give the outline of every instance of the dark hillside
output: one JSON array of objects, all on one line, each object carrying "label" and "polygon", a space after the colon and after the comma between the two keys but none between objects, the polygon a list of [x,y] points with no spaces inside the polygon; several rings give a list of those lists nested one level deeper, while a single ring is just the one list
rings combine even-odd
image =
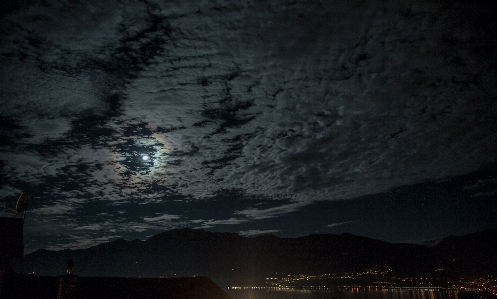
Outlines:
[{"label": "dark hillside", "polygon": [[385,267],[391,269],[391,274],[398,276],[441,275],[440,268],[445,276],[497,274],[497,230],[489,230],[464,236],[446,238],[433,247],[412,244],[390,243],[347,234],[335,235],[328,234],[314,235],[292,239],[266,235],[254,237],[244,237],[231,233],[215,233],[202,230],[180,229],[161,233],[145,241],[136,240],[132,241],[117,240],[82,250],[66,250],[55,252],[44,250],[39,250],[28,255],[17,263],[17,271],[21,273],[36,273],[36,275],[59,275],[64,273],[66,261],[72,258],[75,262],[75,273],[79,275],[92,276],[151,277],[209,276],[221,285],[246,284],[260,284],[265,278],[276,272],[283,273],[330,274],[356,273],[377,267]]}]

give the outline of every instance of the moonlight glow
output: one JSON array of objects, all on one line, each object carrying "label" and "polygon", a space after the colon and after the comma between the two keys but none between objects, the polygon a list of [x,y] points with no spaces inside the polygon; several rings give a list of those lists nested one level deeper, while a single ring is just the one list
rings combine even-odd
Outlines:
[{"label": "moonlight glow", "polygon": [[142,159],[145,161],[149,160],[149,156],[148,155],[144,155],[143,154]]}]

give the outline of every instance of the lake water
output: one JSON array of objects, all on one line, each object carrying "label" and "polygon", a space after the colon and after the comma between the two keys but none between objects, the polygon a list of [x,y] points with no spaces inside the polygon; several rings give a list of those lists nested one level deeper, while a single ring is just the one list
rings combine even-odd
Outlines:
[{"label": "lake water", "polygon": [[286,290],[267,290],[244,289],[240,290],[225,290],[233,299],[336,299],[421,299],[458,299],[456,291],[449,290],[427,289],[418,289],[414,290],[400,289],[383,289],[385,290],[375,289],[368,290],[366,289],[340,289],[325,291]]}]

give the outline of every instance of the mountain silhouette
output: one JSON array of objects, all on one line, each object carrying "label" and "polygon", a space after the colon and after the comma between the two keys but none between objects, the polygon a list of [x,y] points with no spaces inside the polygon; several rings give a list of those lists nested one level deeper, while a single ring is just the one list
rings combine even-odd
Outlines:
[{"label": "mountain silhouette", "polygon": [[434,275],[449,277],[473,276],[493,274],[497,272],[497,229],[488,230],[463,236],[452,236],[444,239],[433,246],[399,243],[391,243],[348,234],[328,234],[310,235],[298,238],[280,238],[273,235],[262,235],[254,237],[246,237],[233,233],[222,233],[193,229],[176,229],[157,234],[145,241],[138,240],[128,241],[121,239],[84,249],[55,251],[39,250],[27,255],[16,263],[16,272],[21,273],[33,273],[37,275],[60,275],[64,273],[66,262],[71,259],[75,262],[74,271],[76,275],[87,276],[156,277],[174,277],[199,275],[208,276],[221,285],[260,285],[268,277],[275,273],[336,274],[358,272],[380,266],[390,268],[395,276]]}]

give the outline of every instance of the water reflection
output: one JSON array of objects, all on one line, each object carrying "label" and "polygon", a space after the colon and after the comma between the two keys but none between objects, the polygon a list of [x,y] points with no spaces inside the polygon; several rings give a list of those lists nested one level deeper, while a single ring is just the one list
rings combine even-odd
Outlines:
[{"label": "water reflection", "polygon": [[225,290],[233,299],[457,299],[457,292],[450,290],[428,289],[407,290],[405,289],[377,289],[371,290],[356,288],[352,289],[341,289],[322,291],[292,290],[259,290],[253,289],[231,290]]}]

